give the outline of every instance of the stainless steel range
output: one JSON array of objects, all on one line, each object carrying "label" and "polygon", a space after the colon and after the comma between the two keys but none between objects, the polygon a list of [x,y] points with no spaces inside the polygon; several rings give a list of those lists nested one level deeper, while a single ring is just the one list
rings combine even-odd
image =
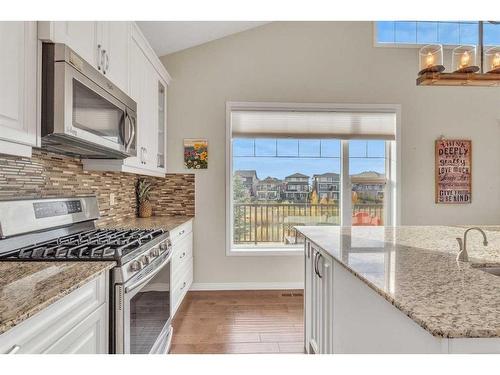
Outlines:
[{"label": "stainless steel range", "polygon": [[117,353],[145,354],[150,353],[168,353],[172,336],[170,284],[171,276],[171,245],[168,232],[158,229],[97,229],[95,222],[100,216],[96,197],[77,197],[70,198],[0,201],[0,261],[102,261],[111,260],[117,263],[111,274],[110,307],[110,347],[112,352]]}]

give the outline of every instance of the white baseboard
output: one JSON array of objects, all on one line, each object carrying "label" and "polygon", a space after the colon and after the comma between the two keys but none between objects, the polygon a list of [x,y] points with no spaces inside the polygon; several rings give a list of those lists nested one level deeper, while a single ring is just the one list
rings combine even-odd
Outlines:
[{"label": "white baseboard", "polygon": [[228,290],[270,290],[277,289],[275,290],[288,289],[303,289],[305,283],[301,282],[241,282],[237,283],[193,283],[189,289],[193,291]]}]

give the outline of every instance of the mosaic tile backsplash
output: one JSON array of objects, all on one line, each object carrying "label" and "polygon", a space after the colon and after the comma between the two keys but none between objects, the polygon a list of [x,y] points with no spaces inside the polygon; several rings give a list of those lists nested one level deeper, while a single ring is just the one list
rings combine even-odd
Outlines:
[{"label": "mosaic tile backsplash", "polygon": [[[195,210],[195,179],[194,174],[167,174],[165,178],[159,178],[125,173],[84,171],[80,159],[33,149],[33,155],[31,159],[4,155],[0,155],[0,199],[25,198],[39,198],[84,195],[97,195],[101,216],[98,224],[116,223],[136,216],[137,208],[135,193],[135,185],[138,178],[145,178],[154,184],[151,199],[154,216],[166,216],[177,215],[194,216]],[[110,206],[110,193],[115,195],[115,204]]]}]

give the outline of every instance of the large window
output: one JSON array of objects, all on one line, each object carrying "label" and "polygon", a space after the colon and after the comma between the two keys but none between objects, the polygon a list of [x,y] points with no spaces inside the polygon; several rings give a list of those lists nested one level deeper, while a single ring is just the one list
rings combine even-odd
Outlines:
[{"label": "large window", "polygon": [[391,195],[387,194],[390,183],[390,150],[395,138],[395,114],[386,112],[376,113],[327,113],[323,112],[235,111],[230,116],[228,175],[229,195],[228,209],[229,253],[235,253],[288,251],[302,248],[303,240],[294,227],[304,225],[365,225],[376,226],[391,224],[392,218],[388,213],[393,207]]},{"label": "large window", "polygon": [[[477,45],[479,37],[478,34],[478,22],[468,21],[453,22],[443,21],[378,21],[375,23],[376,33],[376,41],[378,44],[395,45],[417,45],[437,43],[445,45]],[[484,41],[485,45],[500,45],[500,24],[484,23]]]}]

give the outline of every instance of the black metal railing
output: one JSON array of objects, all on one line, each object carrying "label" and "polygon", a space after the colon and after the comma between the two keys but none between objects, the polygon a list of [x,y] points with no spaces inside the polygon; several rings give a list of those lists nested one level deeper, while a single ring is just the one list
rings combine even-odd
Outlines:
[{"label": "black metal railing", "polygon": [[[245,203],[243,204],[233,204],[233,240],[235,244],[246,244],[251,243],[255,244],[272,242],[279,243],[297,243],[298,239],[294,226],[301,225],[340,225],[340,211],[337,204],[309,204],[305,203],[287,204]],[[383,204],[373,204],[353,204],[353,225],[363,225],[356,222],[358,213],[363,212],[364,225],[383,225]]]}]

